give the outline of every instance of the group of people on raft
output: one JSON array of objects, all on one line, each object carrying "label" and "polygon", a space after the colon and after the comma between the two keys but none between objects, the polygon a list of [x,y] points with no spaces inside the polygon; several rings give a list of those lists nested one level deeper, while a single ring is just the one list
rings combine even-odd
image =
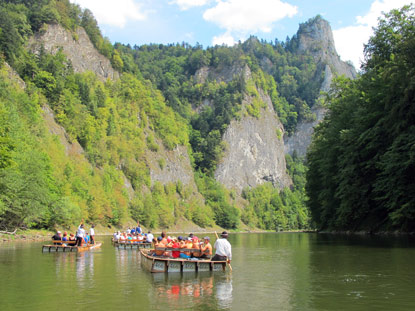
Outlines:
[{"label": "group of people on raft", "polygon": [[55,245],[70,246],[82,246],[90,244],[95,244],[95,227],[93,223],[88,233],[85,231],[83,220],[77,229],[76,234],[71,233],[69,234],[65,231],[62,236],[62,231],[57,231],[55,235],[52,238],[53,241],[62,241],[62,243],[55,243]]},{"label": "group of people on raft", "polygon": [[[210,259],[213,261],[225,261],[229,262],[232,258],[231,245],[227,239],[229,234],[225,231],[221,233],[221,237],[216,240],[214,247],[216,250],[216,254],[212,257],[213,253],[213,249],[210,241],[210,237],[205,236],[202,241],[191,233],[188,237],[184,237],[180,236],[176,237],[166,237],[166,233],[162,232],[155,242],[155,249],[152,254],[153,256],[171,258],[178,258],[191,260]],[[174,250],[169,250],[170,248]]]},{"label": "group of people on raft", "polygon": [[120,231],[114,232],[113,237],[113,241],[129,243],[152,243],[154,238],[153,234],[149,230],[148,233],[144,233],[139,223],[138,222],[137,227],[133,228],[128,228],[126,231],[122,232]]}]

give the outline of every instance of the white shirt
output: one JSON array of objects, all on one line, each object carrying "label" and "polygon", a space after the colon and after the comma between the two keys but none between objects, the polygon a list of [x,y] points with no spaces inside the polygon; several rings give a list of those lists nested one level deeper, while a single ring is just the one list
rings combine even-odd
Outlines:
[{"label": "white shirt", "polygon": [[90,228],[90,236],[94,236],[94,228]]},{"label": "white shirt", "polygon": [[76,234],[77,237],[82,237],[82,239],[85,235],[85,230],[79,226]]},{"label": "white shirt", "polygon": [[147,236],[147,242],[151,243],[152,242],[154,237],[153,234],[149,233]]},{"label": "white shirt", "polygon": [[227,239],[223,238],[216,240],[214,246],[216,250],[216,254],[222,256],[226,256],[230,261],[232,258],[231,245]]}]

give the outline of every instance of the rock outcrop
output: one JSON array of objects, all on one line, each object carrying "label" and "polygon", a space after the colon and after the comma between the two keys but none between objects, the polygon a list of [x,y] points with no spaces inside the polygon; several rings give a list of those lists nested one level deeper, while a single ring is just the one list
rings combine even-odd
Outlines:
[{"label": "rock outcrop", "polygon": [[163,145],[161,141],[158,141],[160,148],[158,152],[147,151],[146,160],[150,169],[150,175],[152,183],[158,181],[163,184],[174,183],[181,181],[185,185],[190,185],[194,188],[196,188],[194,181],[193,171],[186,146],[178,146],[172,150],[167,150]]},{"label": "rock outcrop", "polygon": [[71,62],[75,72],[93,71],[99,77],[103,80],[109,79],[116,79],[119,77],[119,73],[112,68],[110,61],[96,50],[85,31],[82,27],[78,27],[74,35],[60,25],[58,24],[51,24],[47,26],[46,30],[38,33],[29,40],[29,47],[33,52],[38,52],[42,46],[48,53],[56,53],[60,47]]},{"label": "rock outcrop", "polygon": [[[256,118],[248,115],[242,117],[241,120],[233,120],[228,127],[223,136],[223,141],[227,144],[227,149],[221,161],[218,165],[215,174],[215,178],[229,189],[234,189],[239,195],[244,188],[248,187],[252,188],[267,182],[271,182],[275,187],[282,188],[290,186],[292,182],[286,171],[286,165],[284,149],[284,143],[281,136],[284,132],[283,126],[279,120],[274,110],[270,97],[264,93],[261,89],[257,89],[261,99],[266,104],[266,108],[261,110],[260,117]],[[252,99],[246,95],[243,102],[243,106],[249,105]]]},{"label": "rock outcrop", "polygon": [[[354,79],[356,76],[356,72],[353,66],[346,62],[342,61],[336,51],[332,31],[328,22],[319,16],[316,17],[301,25],[297,33],[298,47],[298,53],[308,53],[312,55],[316,63],[324,72],[324,80],[320,90],[325,92],[329,91],[332,80],[336,76],[344,75],[349,78]],[[305,156],[308,146],[310,145],[314,127],[324,118],[326,111],[322,106],[314,105],[311,110],[316,116],[315,121],[300,121],[297,126],[295,133],[290,136],[284,136],[285,153],[293,154],[295,150],[299,156]]]}]

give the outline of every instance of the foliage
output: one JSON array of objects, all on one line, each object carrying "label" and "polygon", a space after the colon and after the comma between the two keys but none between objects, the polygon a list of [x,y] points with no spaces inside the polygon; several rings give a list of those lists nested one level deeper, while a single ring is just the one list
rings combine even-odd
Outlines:
[{"label": "foliage", "polygon": [[303,229],[309,228],[309,221],[308,210],[306,206],[304,193],[305,179],[305,173],[306,171],[303,159],[294,154],[293,157],[286,155],[287,165],[288,172],[294,182],[293,190],[286,188],[281,190],[273,187],[271,183],[266,183],[255,188],[251,189],[244,189],[242,196],[248,201],[248,205],[242,212],[241,218],[243,222],[249,226],[269,230],[274,230],[278,231],[282,230]]},{"label": "foliage", "polygon": [[[318,69],[309,56],[297,54],[289,40],[285,42],[265,43],[252,38],[233,47],[216,46],[204,49],[200,45],[192,46],[185,44],[131,46],[111,43],[103,37],[91,12],[83,9],[67,0],[8,0],[0,2],[0,62],[3,67],[3,59],[13,67],[27,84],[25,92],[13,86],[4,71],[1,76],[0,135],[0,226],[52,227],[56,225],[68,226],[84,218],[91,222],[116,225],[131,217],[149,227],[169,227],[183,217],[203,227],[217,224],[226,228],[238,228],[241,214],[235,203],[233,195],[212,178],[225,148],[222,137],[230,122],[245,113],[258,118],[265,105],[261,92],[268,94],[287,132],[291,133],[300,119],[310,117],[310,108],[318,95],[319,82]],[[29,36],[45,30],[45,24],[58,23],[70,31],[76,41],[79,26],[83,27],[94,45],[122,75],[118,81],[101,81],[92,72],[74,73],[71,63],[60,49],[52,55],[42,49],[35,55],[24,48]],[[189,146],[198,188],[205,200],[194,194],[195,190],[180,183],[164,185],[151,180],[149,168],[146,160],[147,150],[158,152],[163,149],[172,150],[179,145]],[[303,198],[300,176],[295,190],[275,191],[289,210],[300,211]],[[46,129],[58,125],[44,124],[42,108],[47,111],[52,108],[55,119],[65,130],[65,134],[52,135]],[[286,227],[303,226],[302,215],[297,219],[285,216]],[[131,183],[133,193],[126,193],[125,178]],[[166,166],[162,158],[158,163],[161,170]],[[251,100],[243,108],[243,100],[247,98]],[[224,79],[214,78],[222,75],[231,77]],[[244,210],[241,218],[248,217]],[[203,77],[204,69],[209,73]]]},{"label": "foliage", "polygon": [[365,230],[369,231],[392,230],[413,231],[415,227],[414,163],[415,129],[414,91],[415,83],[415,63],[412,55],[415,39],[415,10],[413,6],[407,6],[399,10],[393,10],[380,20],[373,36],[365,48],[366,61],[363,67],[364,72],[358,81],[337,80],[334,90],[328,96],[329,114],[317,129],[307,156],[309,166],[306,189],[309,197],[309,206],[314,220],[319,228],[337,230]]}]

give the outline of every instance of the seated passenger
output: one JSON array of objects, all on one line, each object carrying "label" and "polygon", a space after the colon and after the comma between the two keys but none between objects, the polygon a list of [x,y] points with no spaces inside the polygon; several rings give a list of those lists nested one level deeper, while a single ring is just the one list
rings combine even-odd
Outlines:
[{"label": "seated passenger", "polygon": [[204,243],[202,247],[201,248],[202,253],[201,258],[211,258],[212,254],[213,254],[212,245],[210,243],[210,239],[207,235],[205,238],[204,236]]},{"label": "seated passenger", "polygon": [[[67,233],[66,230],[63,234],[62,240],[63,242],[67,242],[68,240]],[[66,243],[64,243],[61,245],[68,246],[68,244]]]},{"label": "seated passenger", "polygon": [[180,254],[180,258],[184,258],[187,259],[191,258],[191,252],[189,251],[184,251],[184,249],[191,249],[193,247],[193,243],[192,241],[188,239],[185,244],[180,248],[183,248],[183,250]]},{"label": "seated passenger", "polygon": [[167,238],[166,236],[166,232],[164,231],[162,231],[161,235],[163,244],[166,245],[168,244]]},{"label": "seated passenger", "polygon": [[126,233],[122,233],[119,238],[119,241],[124,242],[128,239],[127,238]]},{"label": "seated passenger", "polygon": [[[52,238],[53,241],[62,241],[62,239],[61,232],[59,231],[57,231],[55,235]],[[53,243],[56,245],[62,245],[62,243]]]},{"label": "seated passenger", "polygon": [[[197,237],[193,237],[192,246],[193,249],[200,249],[198,250],[202,249],[200,247],[200,243],[198,238]],[[193,251],[195,252],[192,252],[192,257],[198,258],[201,257],[202,253],[197,251]]]},{"label": "seated passenger", "polygon": [[[169,247],[176,248],[176,249],[180,248],[180,244],[176,238],[173,238],[173,239],[169,245],[167,246]],[[171,251],[171,254],[173,258],[179,258],[180,256],[180,251]]]},{"label": "seated passenger", "polygon": [[166,244],[163,243],[162,238],[163,237],[158,237],[157,239],[157,243],[155,245],[156,250],[155,251],[155,255],[158,256],[164,256],[165,252],[164,250],[157,250],[157,247],[164,247],[162,248],[166,247]]},{"label": "seated passenger", "polygon": [[75,236],[72,232],[69,237],[69,241],[76,241],[76,240]]}]

